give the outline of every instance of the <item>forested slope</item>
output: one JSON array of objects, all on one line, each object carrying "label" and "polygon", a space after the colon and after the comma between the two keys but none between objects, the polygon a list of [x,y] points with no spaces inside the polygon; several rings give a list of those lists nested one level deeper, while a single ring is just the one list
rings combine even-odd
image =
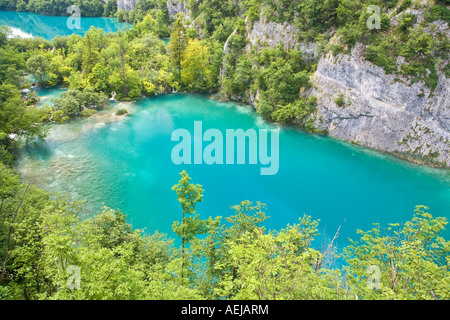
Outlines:
[{"label": "forested slope", "polygon": [[[391,299],[450,299],[449,242],[438,236],[448,222],[443,218],[433,218],[425,207],[419,206],[410,221],[360,232],[360,238],[340,252],[348,267],[342,269],[334,268],[334,244],[326,243],[322,248],[311,244],[318,236],[318,222],[307,216],[281,230],[269,231],[263,225],[267,218],[264,204],[244,201],[233,207],[230,217],[207,218],[196,215],[196,205],[203,200],[203,187],[191,183],[185,171],[173,189],[185,220],[173,223],[174,235],[182,239],[181,247],[159,234],[150,235],[129,225],[121,212],[104,207],[94,218],[80,221],[82,206],[61,195],[51,195],[23,182],[11,168],[14,151],[21,139],[46,137],[46,123],[69,121],[75,117],[91,115],[105,106],[113,90],[120,101],[177,91],[220,93],[221,97],[249,102],[269,121],[295,124],[307,131],[328,133],[353,142],[429,162],[448,163],[448,2],[319,0],[291,1],[206,1],[141,1],[123,11],[124,4],[105,3],[96,12],[132,22],[133,29],[109,34],[93,28],[84,36],[57,37],[51,41],[40,39],[7,39],[8,29],[0,33],[0,299]],[[67,3],[42,1],[4,1],[0,2],[1,9],[32,11],[50,14],[63,14]],[[38,97],[30,91],[30,73],[35,85],[48,86],[64,85],[69,88],[50,108],[33,108]],[[367,20],[374,14],[367,11],[369,4],[380,7],[380,28],[368,29]],[[379,270],[379,285],[367,271]],[[159,38],[170,36],[168,47]]]}]

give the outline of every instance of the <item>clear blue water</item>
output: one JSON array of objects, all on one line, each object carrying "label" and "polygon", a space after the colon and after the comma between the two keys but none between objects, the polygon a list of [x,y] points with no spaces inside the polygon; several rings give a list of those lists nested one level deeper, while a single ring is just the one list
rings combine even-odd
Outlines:
[{"label": "clear blue water", "polygon": [[32,89],[32,90],[36,92],[40,98],[40,100],[37,104],[38,108],[46,105],[51,106],[53,105],[53,99],[58,98],[61,93],[68,90],[62,87],[52,87],[48,88],[44,87],[36,87]]},{"label": "clear blue water", "polygon": [[267,214],[271,217],[265,225],[270,229],[278,229],[294,223],[305,213],[320,220],[320,231],[331,237],[341,224],[340,244],[345,244],[348,237],[356,238],[356,229],[368,230],[375,223],[404,222],[412,217],[416,205],[427,205],[434,216],[450,217],[450,171],[419,166],[327,137],[306,134],[293,128],[282,127],[280,134],[280,168],[276,176],[260,176],[260,165],[174,165],[171,160],[171,152],[176,143],[170,140],[173,129],[184,128],[192,131],[194,121],[203,121],[203,129],[216,128],[223,132],[227,129],[274,128],[266,123],[249,107],[231,103],[222,103],[200,95],[172,94],[114,106],[126,106],[133,114],[123,119],[114,118],[111,108],[92,118],[53,127],[47,140],[37,145],[23,147],[17,167],[26,178],[51,191],[59,190],[89,201],[86,216],[94,214],[103,203],[111,208],[119,208],[128,215],[128,220],[137,228],[146,228],[151,232],[158,230],[174,237],[171,227],[173,222],[181,218],[181,211],[171,188],[179,179],[179,172],[185,169],[192,178],[192,182],[204,185],[204,202],[198,205],[198,211],[203,218],[232,215],[231,206],[243,200],[260,201],[267,204]]},{"label": "clear blue water", "polygon": [[[225,129],[275,128],[259,118],[251,108],[233,103],[220,103],[203,96],[176,94],[141,100],[135,103],[113,103],[111,108],[88,119],[77,120],[67,124],[52,126],[49,137],[39,143],[25,146],[20,152],[17,168],[27,179],[50,191],[59,191],[70,194],[73,198],[87,200],[84,217],[92,216],[103,205],[120,209],[128,215],[128,220],[137,228],[147,228],[150,232],[158,230],[174,237],[171,227],[173,221],[180,219],[181,212],[171,187],[179,181],[179,174],[184,168],[192,176],[192,182],[202,184],[205,190],[203,203],[198,206],[198,211],[204,219],[210,216],[226,216],[232,214],[230,206],[244,200],[261,201],[267,204],[267,214],[271,217],[265,225],[270,229],[277,229],[296,222],[304,213],[321,220],[320,231],[331,237],[341,225],[340,243],[345,244],[348,237],[356,238],[355,229],[369,229],[373,223],[403,222],[411,218],[416,205],[427,205],[434,216],[450,217],[450,171],[419,166],[327,137],[306,134],[293,128],[283,127],[280,134],[280,169],[276,176],[260,176],[260,165],[197,165],[175,166],[171,160],[171,152],[176,143],[170,141],[173,129],[184,128],[192,131],[194,121],[203,121],[203,129],[215,128],[225,133]],[[40,36],[49,40],[57,35],[82,34],[92,26],[111,32],[130,26],[109,18],[81,18],[81,29],[68,29],[66,17],[55,17],[26,13],[0,11],[0,25],[12,26],[14,34],[25,36]],[[58,96],[64,88],[40,88],[36,90],[41,97],[40,106],[51,102],[51,98]],[[115,118],[113,107],[127,107],[133,113],[125,118]],[[449,238],[450,232],[444,234]]]},{"label": "clear blue water", "polygon": [[67,23],[69,17],[55,16],[46,16],[33,13],[24,12],[0,11],[0,26],[5,25],[11,28],[14,35],[19,35],[23,37],[38,36],[48,40],[51,40],[58,35],[63,36],[67,36],[73,34],[83,35],[92,26],[100,28],[106,32],[115,32],[120,29],[125,28],[131,28],[130,24],[118,22],[117,19],[101,17],[85,17],[81,16],[79,29],[74,28],[70,29]]}]

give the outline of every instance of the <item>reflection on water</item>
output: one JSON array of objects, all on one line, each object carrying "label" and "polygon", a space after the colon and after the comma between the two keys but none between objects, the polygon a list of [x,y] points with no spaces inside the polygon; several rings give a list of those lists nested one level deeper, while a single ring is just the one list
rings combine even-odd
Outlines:
[{"label": "reflection on water", "polygon": [[32,34],[28,33],[25,32],[18,28],[14,27],[10,27],[11,34],[7,36],[9,37],[8,38],[18,37],[23,38],[32,38],[33,36]]}]

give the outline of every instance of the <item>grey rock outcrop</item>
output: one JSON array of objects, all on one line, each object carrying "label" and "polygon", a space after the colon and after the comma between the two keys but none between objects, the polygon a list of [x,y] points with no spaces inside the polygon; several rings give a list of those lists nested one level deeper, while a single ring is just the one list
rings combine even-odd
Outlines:
[{"label": "grey rock outcrop", "polygon": [[[408,79],[386,74],[384,69],[364,60],[363,54],[365,49],[364,45],[358,44],[353,49],[349,55],[340,55],[336,57],[329,54],[320,59],[317,70],[311,80],[314,87],[310,94],[318,97],[318,109],[315,116],[317,128],[328,130],[330,135],[344,140],[355,142],[360,145],[387,152],[417,154],[423,156],[431,156],[436,160],[450,165],[449,147],[450,135],[450,80],[440,73],[437,87],[433,92],[422,83],[418,82],[410,85]],[[338,106],[336,102],[338,97],[344,97],[344,106]]]},{"label": "grey rock outcrop", "polygon": [[[318,58],[318,68],[311,78],[313,89],[309,90],[309,95],[318,97],[318,109],[314,116],[316,125],[320,130],[327,130],[330,136],[355,143],[359,145],[386,152],[409,156],[421,156],[450,166],[450,80],[438,71],[439,79],[437,87],[433,92],[422,82],[411,83],[410,79],[396,75],[385,74],[384,69],[364,59],[365,45],[357,44],[349,54],[335,57],[331,54],[323,55],[321,49],[317,44],[299,42],[295,36],[297,30],[293,25],[268,22],[262,18],[247,29],[247,38],[250,43],[246,49],[247,53],[251,48],[277,47],[282,41],[286,49],[296,49],[303,52],[304,59],[311,61]],[[438,20],[433,28],[448,35],[448,24]],[[252,94],[248,102],[255,106],[257,105],[257,95]],[[344,97],[344,105],[339,107],[335,101],[340,97]]]},{"label": "grey rock outcrop", "polygon": [[168,13],[170,18],[174,18],[178,13],[184,13],[185,17],[189,17],[190,16],[186,1],[184,0],[169,0],[167,1],[167,5]]},{"label": "grey rock outcrop", "polygon": [[[117,0],[117,8],[119,9],[128,10],[132,10],[138,2],[140,0]],[[104,0],[105,2],[108,0]]]},{"label": "grey rock outcrop", "polygon": [[295,48],[298,44],[296,40],[296,35],[299,30],[292,25],[286,22],[282,24],[274,22],[267,22],[265,18],[262,15],[260,20],[254,22],[252,27],[247,27],[248,35],[248,39],[253,47],[261,48],[262,47],[277,47],[282,42],[284,43],[284,47],[286,50]]},{"label": "grey rock outcrop", "polygon": [[[181,12],[185,13],[185,16],[189,16],[189,13],[187,8],[187,4],[185,0],[169,0],[166,2],[169,15],[172,18],[177,14]],[[127,11],[134,9],[134,8],[139,1],[140,0],[117,0],[117,5],[118,9],[129,10]],[[107,3],[107,0],[103,0],[103,2]]]},{"label": "grey rock outcrop", "polygon": [[271,21],[267,21],[265,17],[261,16],[260,20],[256,21],[252,24],[247,24],[247,39],[250,41],[246,48],[247,52],[252,48],[259,50],[265,47],[270,47],[274,48],[279,46],[281,42],[286,50],[294,49],[299,50],[303,53],[303,58],[307,61],[311,62],[318,57],[320,48],[313,42],[298,42],[297,35],[299,31],[295,26],[286,22],[282,24]]}]

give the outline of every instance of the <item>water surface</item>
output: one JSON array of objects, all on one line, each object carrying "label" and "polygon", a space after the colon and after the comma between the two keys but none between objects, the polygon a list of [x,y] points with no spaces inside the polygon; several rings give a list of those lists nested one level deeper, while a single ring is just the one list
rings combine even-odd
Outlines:
[{"label": "water surface", "polygon": [[51,106],[53,106],[54,102],[54,99],[58,98],[62,92],[66,91],[68,89],[58,86],[56,87],[49,87],[51,88],[43,87],[34,87],[32,90],[36,92],[38,95],[40,99],[38,103],[37,102],[37,107],[39,108],[46,105]]},{"label": "water surface", "polygon": [[226,129],[256,129],[277,127],[263,121],[250,107],[231,103],[222,103],[200,95],[173,94],[116,105],[128,108],[133,114],[124,118],[116,118],[111,109],[87,120],[78,120],[67,124],[54,126],[49,137],[38,145],[30,145],[22,148],[17,167],[27,179],[48,190],[67,192],[75,198],[89,200],[85,216],[94,215],[103,204],[113,208],[119,208],[128,215],[128,220],[137,228],[146,228],[151,232],[158,230],[174,237],[171,228],[173,221],[181,219],[181,209],[171,188],[179,179],[179,172],[186,170],[192,178],[192,182],[202,184],[204,191],[204,202],[198,205],[198,211],[203,218],[232,215],[230,207],[244,200],[261,201],[267,204],[267,214],[271,217],[266,224],[269,229],[278,229],[294,223],[305,213],[321,220],[320,231],[331,237],[341,225],[340,243],[345,243],[348,237],[356,238],[355,229],[368,229],[375,223],[404,222],[412,217],[416,205],[427,205],[434,216],[450,217],[450,171],[419,166],[327,137],[306,134],[293,128],[280,127],[280,163],[278,175],[260,176],[260,165],[174,165],[171,160],[171,152],[176,143],[171,141],[172,131],[179,128],[193,130],[194,121],[203,121],[203,131],[214,127],[224,133]]},{"label": "water surface", "polygon": [[69,17],[55,16],[46,16],[38,14],[26,12],[0,11],[0,26],[3,25],[10,27],[14,36],[18,36],[26,38],[38,36],[51,41],[55,36],[67,36],[73,34],[83,35],[91,26],[99,28],[108,33],[117,31],[126,28],[131,28],[130,24],[118,22],[116,18],[96,17],[80,17],[80,28],[74,28],[70,21],[68,22]]}]

